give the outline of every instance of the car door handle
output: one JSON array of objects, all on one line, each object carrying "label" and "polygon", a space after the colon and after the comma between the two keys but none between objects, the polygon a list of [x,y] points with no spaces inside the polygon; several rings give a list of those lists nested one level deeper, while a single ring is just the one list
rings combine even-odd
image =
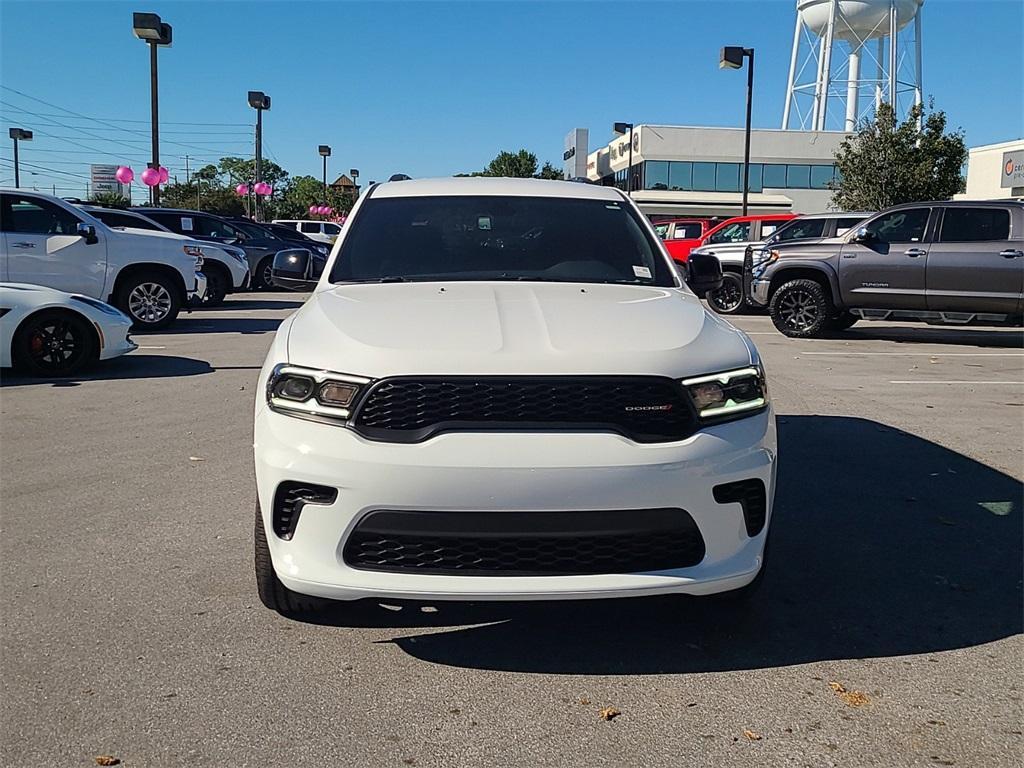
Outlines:
[{"label": "car door handle", "polygon": [[1024,256],[1024,251],[1015,249],[1009,249],[1001,251],[999,255],[1005,258],[1018,258]]},{"label": "car door handle", "polygon": [[917,257],[926,255],[927,251],[923,249],[915,248],[911,248],[904,251],[905,255],[912,257]]},{"label": "car door handle", "polygon": [[12,243],[12,248],[17,248],[28,249],[35,248],[35,244],[31,242],[26,242],[18,242]]}]

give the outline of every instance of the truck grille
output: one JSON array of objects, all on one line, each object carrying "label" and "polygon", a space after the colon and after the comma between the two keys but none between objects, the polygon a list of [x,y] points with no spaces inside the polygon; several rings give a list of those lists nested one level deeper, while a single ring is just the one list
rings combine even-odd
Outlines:
[{"label": "truck grille", "polygon": [[370,439],[397,442],[419,442],[443,431],[516,429],[521,430],[614,431],[639,442],[662,442],[683,439],[697,430],[696,418],[680,386],[671,379],[658,377],[404,377],[384,379],[373,385],[355,411],[354,428]]},{"label": "truck grille", "polygon": [[694,521],[684,509],[657,509],[550,512],[453,512],[380,510],[363,517],[349,536],[343,550],[343,559],[351,567],[364,570],[429,574],[505,576],[635,573],[696,566],[705,556],[705,543]]}]

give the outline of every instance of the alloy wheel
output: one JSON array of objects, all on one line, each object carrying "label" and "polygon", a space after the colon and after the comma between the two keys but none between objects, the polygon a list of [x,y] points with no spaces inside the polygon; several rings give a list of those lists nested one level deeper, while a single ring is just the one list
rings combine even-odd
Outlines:
[{"label": "alloy wheel", "polygon": [[818,320],[820,309],[814,297],[807,291],[800,289],[795,289],[780,297],[778,304],[778,314],[788,327],[798,330],[802,330],[812,327]]},{"label": "alloy wheel", "polygon": [[43,323],[31,331],[28,340],[28,353],[34,365],[41,370],[56,371],[73,367],[85,353],[86,344],[80,329],[67,320],[51,320]]},{"label": "alloy wheel", "polygon": [[743,293],[741,288],[737,281],[732,279],[725,279],[720,289],[709,293],[707,297],[713,308],[722,312],[730,312],[738,308],[743,301]]},{"label": "alloy wheel", "polygon": [[153,282],[145,282],[138,285],[129,293],[128,304],[131,315],[138,320],[145,323],[156,323],[164,319],[171,310],[172,302],[170,293],[163,285]]}]

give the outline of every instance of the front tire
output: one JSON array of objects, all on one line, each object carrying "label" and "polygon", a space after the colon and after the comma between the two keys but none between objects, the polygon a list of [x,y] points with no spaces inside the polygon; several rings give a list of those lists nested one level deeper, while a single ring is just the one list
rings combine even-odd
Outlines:
[{"label": "front tire", "polygon": [[273,262],[273,256],[266,256],[258,264],[256,269],[252,277],[254,290],[267,291],[272,290],[271,274]]},{"label": "front tire", "polygon": [[230,279],[226,271],[218,267],[214,267],[204,271],[207,281],[207,290],[201,305],[208,308],[220,306],[224,301],[230,286]]},{"label": "front tire", "polygon": [[181,308],[182,299],[178,287],[169,277],[157,272],[140,272],[123,280],[117,291],[114,304],[129,316],[133,322],[132,329],[141,332],[156,331],[164,328],[176,319]]},{"label": "front tire", "polygon": [[718,290],[709,292],[706,297],[708,305],[718,314],[727,315],[733,315],[741,313],[746,307],[746,302],[744,297],[742,276],[734,272],[723,272],[723,284]]},{"label": "front tire", "polygon": [[254,540],[255,544],[254,560],[257,589],[260,600],[264,606],[286,617],[299,619],[321,614],[331,607],[336,605],[336,601],[301,594],[288,589],[276,575],[270,553],[260,505],[257,501],[255,512]]},{"label": "front tire", "polygon": [[836,314],[831,299],[821,283],[808,279],[797,279],[784,284],[777,289],[771,299],[769,313],[775,327],[786,336],[793,338],[812,338],[821,337],[830,330],[830,319]]},{"label": "front tire", "polygon": [[75,313],[59,310],[46,310],[29,317],[18,329],[13,343],[15,363],[21,368],[35,375],[46,376],[68,376],[95,362],[98,358],[98,345],[94,332],[85,319]]}]

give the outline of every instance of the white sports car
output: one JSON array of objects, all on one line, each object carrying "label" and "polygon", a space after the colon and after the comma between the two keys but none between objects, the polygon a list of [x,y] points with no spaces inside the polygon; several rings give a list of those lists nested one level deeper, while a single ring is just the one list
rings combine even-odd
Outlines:
[{"label": "white sports car", "polygon": [[0,283],[0,367],[15,366],[37,375],[68,375],[97,360],[105,360],[125,354],[138,347],[128,336],[132,320],[115,307],[90,297],[68,293],[36,285],[15,283]]}]

